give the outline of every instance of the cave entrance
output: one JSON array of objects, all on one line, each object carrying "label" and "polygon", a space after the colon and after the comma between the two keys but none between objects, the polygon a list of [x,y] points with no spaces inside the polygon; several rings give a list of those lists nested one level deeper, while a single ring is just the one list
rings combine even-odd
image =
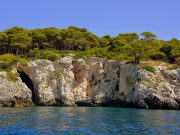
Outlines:
[{"label": "cave entrance", "polygon": [[24,82],[27,86],[32,92],[32,100],[36,105],[37,100],[34,89],[34,86],[32,81],[28,75],[22,70],[18,70],[18,72],[23,83]]}]

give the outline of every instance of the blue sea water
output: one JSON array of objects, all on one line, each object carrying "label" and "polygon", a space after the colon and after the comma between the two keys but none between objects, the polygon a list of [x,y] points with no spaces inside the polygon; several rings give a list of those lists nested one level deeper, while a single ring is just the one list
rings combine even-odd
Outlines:
[{"label": "blue sea water", "polygon": [[150,110],[136,109],[122,108],[100,107],[28,107],[24,108],[0,108],[0,135],[54,135],[58,134],[67,135],[101,135],[138,134],[147,134],[151,135],[158,134],[180,134],[180,111],[170,110]]}]

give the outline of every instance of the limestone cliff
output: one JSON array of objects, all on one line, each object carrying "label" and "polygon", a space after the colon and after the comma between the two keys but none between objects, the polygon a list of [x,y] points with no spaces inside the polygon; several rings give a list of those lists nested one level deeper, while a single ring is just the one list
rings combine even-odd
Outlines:
[{"label": "limestone cliff", "polygon": [[[35,102],[36,105],[66,105],[70,106],[79,105],[94,106],[98,105],[111,106],[123,106],[145,108],[155,108],[178,109],[180,108],[180,69],[172,70],[166,70],[166,67],[156,66],[156,70],[155,74],[154,74],[142,69],[138,66],[134,64],[128,64],[122,63],[118,61],[107,61],[102,59],[96,58],[89,58],[87,61],[80,59],[74,60],[71,56],[67,56],[63,58],[62,57],[61,61],[52,62],[48,60],[40,60],[30,61],[27,66],[18,65],[18,69],[21,77],[16,83],[10,82],[6,79],[1,77],[0,80],[2,82],[7,82],[0,84],[0,101],[14,101],[14,97],[20,97],[17,99],[24,101],[25,98],[28,101]],[[27,80],[23,80],[23,74],[28,76],[31,81],[33,86],[28,86],[28,89],[25,83],[27,84]]]},{"label": "limestone cliff", "polygon": [[19,77],[16,82],[8,80],[7,79],[7,73],[5,72],[0,72],[0,106],[4,107],[17,106],[17,107],[24,106],[30,106],[34,105],[31,98],[32,98],[32,94],[31,90],[27,87],[25,83],[23,83]]}]

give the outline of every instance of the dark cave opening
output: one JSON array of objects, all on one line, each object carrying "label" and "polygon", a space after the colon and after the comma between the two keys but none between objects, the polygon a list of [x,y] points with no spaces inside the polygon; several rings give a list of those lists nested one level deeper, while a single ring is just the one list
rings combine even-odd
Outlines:
[{"label": "dark cave opening", "polygon": [[22,83],[23,81],[32,92],[32,100],[36,105],[37,101],[37,100],[35,92],[33,83],[29,76],[25,73],[24,72],[23,70],[18,70],[18,72],[22,81]]}]

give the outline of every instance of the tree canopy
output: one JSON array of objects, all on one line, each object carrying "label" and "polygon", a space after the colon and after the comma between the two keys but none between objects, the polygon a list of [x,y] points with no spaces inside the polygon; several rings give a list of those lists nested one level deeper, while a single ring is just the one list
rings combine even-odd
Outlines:
[{"label": "tree canopy", "polygon": [[141,35],[145,38],[143,39],[148,40],[157,38],[157,35],[151,32],[142,32]]},{"label": "tree canopy", "polygon": [[[79,28],[75,26],[70,26],[69,28],[63,29],[52,27],[40,29],[35,29],[31,30],[25,29],[21,27],[13,27],[7,30],[0,32],[0,54],[3,55],[7,53],[13,54],[22,57],[28,57],[45,58],[49,59],[54,60],[58,59],[56,54],[61,53],[65,51],[73,51],[79,56],[93,56],[111,59],[130,60],[139,63],[140,60],[160,60],[167,61],[173,63],[180,60],[180,40],[174,38],[168,41],[161,40],[157,39],[157,35],[151,32],[142,32],[141,35],[143,38],[142,40],[137,33],[121,33],[114,37],[109,36],[111,35],[106,35],[102,37],[99,37],[89,31],[85,28]],[[9,56],[11,55],[6,55],[2,57]]]}]

